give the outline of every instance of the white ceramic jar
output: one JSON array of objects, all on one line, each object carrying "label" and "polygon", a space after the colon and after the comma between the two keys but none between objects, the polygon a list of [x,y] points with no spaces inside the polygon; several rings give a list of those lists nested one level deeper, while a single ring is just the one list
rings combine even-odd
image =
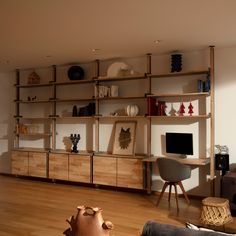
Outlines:
[{"label": "white ceramic jar", "polygon": [[128,116],[134,116],[138,115],[139,109],[137,105],[128,105],[126,108],[126,112]]}]

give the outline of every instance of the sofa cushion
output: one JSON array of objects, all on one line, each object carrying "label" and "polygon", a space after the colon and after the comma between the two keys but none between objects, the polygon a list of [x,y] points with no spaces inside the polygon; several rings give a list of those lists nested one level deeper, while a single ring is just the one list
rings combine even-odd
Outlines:
[{"label": "sofa cushion", "polygon": [[197,230],[186,228],[182,228],[177,226],[166,224],[161,224],[157,222],[153,221],[149,221],[144,225],[143,230],[141,236],[221,236],[230,235],[214,231],[207,231]]}]

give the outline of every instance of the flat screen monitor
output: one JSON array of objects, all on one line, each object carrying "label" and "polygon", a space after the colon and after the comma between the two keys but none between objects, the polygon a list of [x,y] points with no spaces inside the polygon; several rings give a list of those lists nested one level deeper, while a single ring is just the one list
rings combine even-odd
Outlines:
[{"label": "flat screen monitor", "polygon": [[166,153],[179,154],[184,156],[189,155],[193,155],[193,137],[192,133],[175,133],[170,132],[166,133]]}]

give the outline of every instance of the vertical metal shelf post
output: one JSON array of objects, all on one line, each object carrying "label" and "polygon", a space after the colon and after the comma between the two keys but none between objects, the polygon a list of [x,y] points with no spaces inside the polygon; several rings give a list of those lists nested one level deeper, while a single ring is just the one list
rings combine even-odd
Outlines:
[{"label": "vertical metal shelf post", "polygon": [[[16,134],[15,139],[15,148],[19,148],[19,129],[20,117],[19,119],[20,115],[20,104],[21,103],[17,102],[15,104],[15,116],[16,118],[15,123],[15,127],[16,131],[15,129]],[[20,83],[20,72],[18,68],[16,71],[16,101],[19,101],[20,99],[20,91],[19,87]]]}]

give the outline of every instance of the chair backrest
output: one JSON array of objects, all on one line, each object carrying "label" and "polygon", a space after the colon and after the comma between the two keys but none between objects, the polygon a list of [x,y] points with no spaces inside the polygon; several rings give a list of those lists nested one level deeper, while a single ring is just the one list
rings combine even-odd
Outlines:
[{"label": "chair backrest", "polygon": [[157,163],[159,170],[160,175],[163,180],[170,182],[177,182],[190,178],[191,174],[191,170],[190,166],[185,165],[174,159],[163,157],[164,158],[159,158],[157,159]]}]

